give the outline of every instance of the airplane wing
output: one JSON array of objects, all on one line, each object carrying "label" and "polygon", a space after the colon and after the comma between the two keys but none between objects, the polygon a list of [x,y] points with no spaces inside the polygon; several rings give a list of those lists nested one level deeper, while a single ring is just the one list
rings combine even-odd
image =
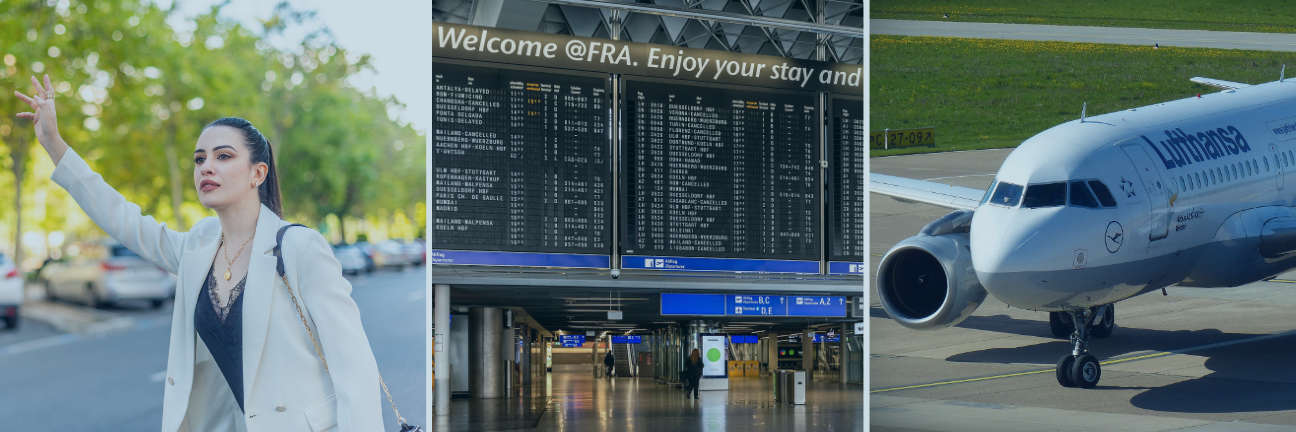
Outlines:
[{"label": "airplane wing", "polygon": [[880,174],[870,172],[870,192],[877,193],[902,199],[916,201],[948,208],[973,210],[978,206],[985,192],[970,188],[943,184],[934,182]]},{"label": "airplane wing", "polygon": [[1250,87],[1250,84],[1241,83],[1210,78],[1200,77],[1192,77],[1190,81],[1201,84],[1228,90],[1246,87]]}]

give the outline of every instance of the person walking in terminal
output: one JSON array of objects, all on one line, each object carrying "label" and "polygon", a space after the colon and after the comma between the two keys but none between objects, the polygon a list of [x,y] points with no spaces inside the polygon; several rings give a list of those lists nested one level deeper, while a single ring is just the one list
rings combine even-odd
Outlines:
[{"label": "person walking in terminal", "polygon": [[[358,308],[350,296],[351,287],[325,239],[315,230],[302,228],[283,230],[281,198],[271,144],[248,120],[224,117],[207,125],[198,137],[193,154],[193,176],[200,203],[217,214],[196,223],[189,232],[177,232],[149,217],[104,181],[64,140],[58,131],[54,88],[46,75],[43,85],[33,76],[34,94],[13,93],[32,109],[16,116],[33,121],[35,135],[55,164],[52,180],[64,188],[98,226],[135,253],[178,277],[171,327],[162,410],[162,431],[383,431],[377,364],[361,323]],[[282,241],[283,268],[279,269],[275,248]]]},{"label": "person walking in terminal", "polygon": [[612,374],[614,367],[615,361],[614,356],[610,348],[604,357],[603,361],[606,367],[607,375],[608,379],[612,378]]},{"label": "person walking in terminal", "polygon": [[700,355],[700,349],[694,348],[691,352],[688,360],[685,366],[685,376],[687,380],[686,397],[691,393],[691,397],[695,399],[699,398],[699,387],[703,366]]}]

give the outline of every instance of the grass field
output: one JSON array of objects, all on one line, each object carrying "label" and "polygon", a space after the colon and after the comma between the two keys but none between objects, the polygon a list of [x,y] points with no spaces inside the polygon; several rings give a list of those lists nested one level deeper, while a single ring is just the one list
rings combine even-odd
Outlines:
[{"label": "grass field", "polygon": [[1078,118],[1084,101],[1088,103],[1088,114],[1094,115],[1217,91],[1188,81],[1193,75],[1254,84],[1277,80],[1282,63],[1290,65],[1287,76],[1296,76],[1296,53],[1258,52],[1234,50],[1161,48],[1098,44],[920,37],[872,36],[870,51],[870,130],[935,126],[937,146],[873,152],[872,156],[951,150],[1014,147],[1027,138],[1057,124]]},{"label": "grass field", "polygon": [[1058,0],[951,0],[939,1],[873,0],[870,4],[870,18],[926,20],[944,20],[942,14],[949,13],[949,20],[956,21],[1102,26],[1213,30],[1259,32],[1296,32],[1296,9],[1290,0],[1248,0],[1230,1],[1208,0],[1147,0],[1125,1],[1083,0],[1070,1]]}]

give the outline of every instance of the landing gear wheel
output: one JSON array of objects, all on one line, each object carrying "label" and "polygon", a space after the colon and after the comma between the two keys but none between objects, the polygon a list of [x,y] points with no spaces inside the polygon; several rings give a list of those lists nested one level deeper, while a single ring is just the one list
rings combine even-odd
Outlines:
[{"label": "landing gear wheel", "polygon": [[1099,362],[1095,357],[1089,354],[1083,354],[1075,358],[1070,370],[1070,379],[1073,385],[1082,388],[1092,388],[1096,386],[1101,376],[1101,371]]},{"label": "landing gear wheel", "polygon": [[1114,308],[1114,304],[1110,304],[1100,307],[1104,308],[1102,320],[1091,327],[1092,336],[1099,338],[1104,338],[1109,337],[1114,329],[1115,325],[1114,317],[1115,313]]},{"label": "landing gear wheel", "polygon": [[1049,312],[1049,324],[1052,335],[1057,338],[1062,338],[1064,339],[1070,337],[1074,330],[1071,317],[1064,312]]},{"label": "landing gear wheel", "polygon": [[1067,354],[1060,358],[1057,364],[1056,375],[1059,384],[1065,387],[1076,387],[1071,376],[1071,371],[1075,358],[1072,354]]}]

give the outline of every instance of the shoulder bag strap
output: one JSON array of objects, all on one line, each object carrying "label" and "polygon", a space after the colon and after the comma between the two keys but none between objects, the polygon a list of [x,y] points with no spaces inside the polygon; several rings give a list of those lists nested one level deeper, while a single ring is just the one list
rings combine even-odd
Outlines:
[{"label": "shoulder bag strap", "polygon": [[[318,340],[308,324],[300,303],[297,299],[293,290],[286,277],[284,260],[282,254],[282,241],[287,229],[296,226],[306,227],[300,224],[290,224],[280,228],[277,233],[275,246],[272,251],[277,260],[276,269],[278,275],[289,293],[296,311],[313,345],[317,355],[326,371],[329,369]],[[401,416],[386,384],[379,371],[379,378],[382,389],[389,403],[396,418],[403,426],[402,430],[408,427],[405,419]]]}]

